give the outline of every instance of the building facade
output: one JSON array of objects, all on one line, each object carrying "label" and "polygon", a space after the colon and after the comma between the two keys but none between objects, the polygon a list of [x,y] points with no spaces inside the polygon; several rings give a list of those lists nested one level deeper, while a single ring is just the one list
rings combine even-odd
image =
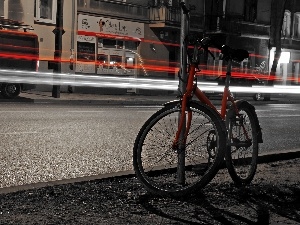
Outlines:
[{"label": "building facade", "polygon": [[[299,22],[300,2],[295,0],[287,0],[285,6],[285,10],[281,32],[282,53],[278,65],[275,78],[268,77],[274,58],[275,46],[270,45],[271,33],[271,19],[275,11],[271,8],[272,0],[204,0],[198,3],[197,7],[204,9],[203,18],[204,23],[199,30],[204,36],[208,35],[212,36],[218,41],[223,44],[227,44],[234,48],[242,48],[249,51],[250,57],[239,65],[236,69],[240,72],[251,73],[260,78],[265,79],[275,79],[275,83],[287,85],[299,84],[299,63],[300,55]],[[222,66],[223,62],[208,60],[208,65],[222,73]]]},{"label": "building facade", "polygon": [[[63,23],[64,33],[62,43],[62,72],[100,76],[141,77],[173,79],[177,78],[179,55],[180,19],[181,13],[178,0],[63,0]],[[202,36],[209,35],[213,36],[221,43],[227,44],[235,48],[245,48],[251,53],[251,57],[240,65],[240,69],[246,73],[250,71],[268,75],[275,46],[270,46],[270,28],[272,11],[271,4],[272,0],[189,0],[188,3],[191,10],[191,32],[197,33]],[[21,21],[32,26],[39,37],[40,55],[40,71],[53,71],[48,69],[48,62],[54,59],[55,37],[53,32],[56,22],[57,0],[0,0],[0,14],[6,18]],[[277,73],[279,83],[288,84],[298,84],[300,55],[300,2],[295,0],[288,0],[286,8],[282,30],[282,45],[284,58],[279,63]],[[204,62],[221,72],[222,68],[222,61],[208,59]],[[121,93],[129,91],[113,89]],[[74,66],[70,66],[73,62]]]}]

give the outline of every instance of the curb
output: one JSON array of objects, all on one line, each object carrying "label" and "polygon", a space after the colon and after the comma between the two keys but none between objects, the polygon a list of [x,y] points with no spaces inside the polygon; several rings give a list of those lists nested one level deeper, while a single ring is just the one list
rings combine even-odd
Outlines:
[{"label": "curb", "polygon": [[[172,98],[166,98],[162,97],[162,99],[154,99],[149,96],[143,96],[143,99],[135,98],[119,100],[121,99],[65,99],[57,98],[59,99],[51,98],[44,99],[34,98],[30,98],[22,97],[14,99],[0,99],[0,103],[21,103],[44,104],[52,104],[63,105],[61,104],[68,105],[162,105],[167,102],[177,99],[176,97]],[[299,101],[295,100],[288,100],[284,101],[281,99],[275,99],[271,101],[250,101],[245,99],[255,106],[257,105],[272,104],[300,104],[300,98]],[[212,103],[216,105],[220,105],[221,101],[217,99],[211,99]]]},{"label": "curb", "polygon": [[[176,97],[172,98],[153,99],[153,98],[145,96],[143,99],[136,98],[126,99],[121,99],[123,100],[117,99],[65,99],[57,98],[59,99],[51,98],[46,99],[30,98],[22,97],[14,99],[0,99],[0,103],[24,103],[41,104],[45,104],[68,105],[150,105],[162,105],[170,101],[177,99]],[[296,104],[300,103],[300,101],[284,101],[276,99],[268,102],[264,101],[257,101],[253,102],[251,101],[249,102],[255,106],[257,105],[272,104]],[[221,104],[220,100],[211,99],[212,103],[216,105],[220,105]]]},{"label": "curb", "polygon": [[287,150],[280,152],[272,152],[261,154],[259,155],[258,159],[258,163],[260,164],[273,162],[277,161],[288,160],[296,158],[300,158],[300,149],[295,149],[293,150]]},{"label": "curb", "polygon": [[[176,94],[154,95],[125,94],[116,95],[110,94],[95,94],[73,93],[68,93],[62,92],[59,98],[53,98],[51,92],[35,91],[31,91],[27,92],[22,92],[21,95],[14,99],[8,99],[0,98],[0,103],[25,103],[48,104],[65,104],[70,105],[74,104],[89,105],[162,105],[167,102],[172,100],[177,99]],[[251,99],[245,98],[248,101],[255,106],[255,105],[274,104],[280,104],[284,103],[289,104],[293,104],[300,103],[300,98],[298,98],[299,95],[291,96],[286,96],[274,97],[269,101],[255,101]],[[221,98],[211,98],[212,103],[220,106],[221,102]],[[237,99],[244,99],[242,96]]]},{"label": "curb", "polygon": [[39,99],[21,98],[18,98],[14,99],[0,99],[0,104],[3,103],[19,103],[42,104],[46,104],[67,105],[162,105],[167,102],[172,100],[164,99],[160,100],[146,99],[141,100],[139,99],[126,99],[122,100],[108,99],[59,99]]},{"label": "curb", "polygon": [[[46,187],[69,184],[74,183],[86,182],[95,180],[99,180],[113,178],[130,178],[135,176],[135,172],[132,170],[127,171],[123,171],[110,173],[106,174],[102,174],[89,176],[75,178],[59,180],[46,182],[36,183],[10,187],[0,188],[0,194],[6,194],[21,191]],[[295,149],[291,150],[287,150],[280,152],[271,152],[258,155],[258,164],[270,163],[280,161],[289,160],[297,158],[300,158],[300,149]]]},{"label": "curb", "polygon": [[50,93],[37,92],[29,93],[24,92],[19,96],[17,98],[11,99],[0,98],[0,103],[24,103],[47,104],[55,104],[62,105],[60,104],[74,105],[110,105],[161,105],[169,101],[176,99],[176,95],[108,95],[86,94],[72,94],[62,93],[60,98],[56,98],[52,97]]},{"label": "curb", "polygon": [[67,105],[163,105],[166,101],[162,101],[142,100],[123,100],[125,101],[119,100],[44,100],[36,99],[31,102],[38,104],[48,104]]}]

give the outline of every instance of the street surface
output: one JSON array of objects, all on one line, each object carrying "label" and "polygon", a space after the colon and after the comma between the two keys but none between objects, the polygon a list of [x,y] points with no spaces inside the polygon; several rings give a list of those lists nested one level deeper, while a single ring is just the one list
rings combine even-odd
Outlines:
[{"label": "street surface", "polygon": [[[139,130],[147,118],[160,108],[159,106],[108,106],[102,107],[87,105],[62,105],[48,104],[2,103],[0,111],[1,115],[0,130],[1,139],[0,146],[0,188],[26,184],[82,177],[128,170],[132,170],[132,149],[135,138]],[[271,151],[280,151],[300,148],[299,130],[300,120],[300,104],[274,104],[262,103],[255,106],[263,131],[264,143],[260,145],[260,153],[265,153]]]}]

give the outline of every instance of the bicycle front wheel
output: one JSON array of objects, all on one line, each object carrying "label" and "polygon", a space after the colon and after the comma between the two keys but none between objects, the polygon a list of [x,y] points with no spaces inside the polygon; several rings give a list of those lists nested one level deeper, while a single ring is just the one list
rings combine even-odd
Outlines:
[{"label": "bicycle front wheel", "polygon": [[178,143],[185,143],[182,149],[174,148],[173,143],[178,127],[181,107],[178,101],[167,105],[149,118],[141,129],[136,139],[133,154],[133,164],[137,177],[145,186],[152,193],[164,196],[177,197],[191,193],[196,188],[202,188],[211,181],[218,171],[221,162],[223,162],[226,146],[225,126],[221,119],[209,107],[192,102],[186,110],[186,115],[189,110],[192,114],[191,126],[185,141],[179,139]]},{"label": "bicycle front wheel", "polygon": [[226,119],[226,123],[228,131],[227,143],[226,160],[226,165],[229,173],[232,179],[236,185],[240,186],[249,184],[253,179],[256,171],[258,158],[258,141],[257,124],[255,120],[257,119],[256,113],[254,107],[245,101],[241,101],[236,104],[238,113],[236,111],[233,107],[228,111]]}]

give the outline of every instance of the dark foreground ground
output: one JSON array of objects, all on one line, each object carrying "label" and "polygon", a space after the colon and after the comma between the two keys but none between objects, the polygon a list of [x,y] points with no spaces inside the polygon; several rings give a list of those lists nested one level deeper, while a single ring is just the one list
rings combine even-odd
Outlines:
[{"label": "dark foreground ground", "polygon": [[226,170],[221,170],[217,176],[206,188],[194,195],[183,199],[175,199],[156,197],[148,194],[134,177],[121,177],[41,188],[0,195],[0,224],[145,224],[255,224],[300,224],[300,158],[296,159],[259,164],[257,174],[251,186],[243,189],[238,189],[233,186]]}]

